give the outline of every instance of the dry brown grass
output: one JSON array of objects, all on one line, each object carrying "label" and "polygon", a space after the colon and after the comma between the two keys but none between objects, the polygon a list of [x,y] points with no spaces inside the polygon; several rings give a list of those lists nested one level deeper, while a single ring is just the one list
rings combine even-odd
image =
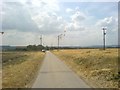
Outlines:
[{"label": "dry brown grass", "polygon": [[3,62],[3,68],[2,75],[3,73],[2,80],[2,87],[5,88],[21,88],[30,87],[31,84],[33,80],[34,80],[38,70],[42,62],[44,55],[44,53],[40,52],[4,52],[3,55],[3,60],[6,62]]},{"label": "dry brown grass", "polygon": [[77,50],[67,50],[53,51],[53,53],[57,55],[60,58],[82,78],[87,82],[89,82],[88,84],[93,87],[102,88],[117,88],[118,86],[118,82],[120,79],[120,75],[118,75],[118,50],[116,49],[108,49],[104,51],[103,50],[95,49],[77,49],[79,50],[75,49]]},{"label": "dry brown grass", "polygon": [[2,70],[0,68],[0,89],[2,89]]}]

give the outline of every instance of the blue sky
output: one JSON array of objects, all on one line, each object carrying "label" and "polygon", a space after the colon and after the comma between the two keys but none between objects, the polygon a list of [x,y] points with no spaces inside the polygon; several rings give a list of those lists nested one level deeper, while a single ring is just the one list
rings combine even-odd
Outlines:
[{"label": "blue sky", "polygon": [[54,0],[23,0],[11,2],[9,2],[5,0],[2,4],[2,13],[1,11],[2,17],[2,29],[5,33],[3,36],[3,44],[6,45],[24,45],[35,44],[39,44],[39,39],[40,35],[43,35],[43,41],[44,45],[57,45],[57,37],[59,34],[63,34],[63,35],[60,41],[60,45],[63,46],[67,46],[71,45],[76,46],[85,46],[98,45],[102,45],[102,27],[107,27],[107,33],[106,37],[107,41],[107,45],[116,45],[118,42],[118,26],[117,28],[118,22],[118,3],[116,2],[72,2],[66,1],[68,2],[66,2]]}]

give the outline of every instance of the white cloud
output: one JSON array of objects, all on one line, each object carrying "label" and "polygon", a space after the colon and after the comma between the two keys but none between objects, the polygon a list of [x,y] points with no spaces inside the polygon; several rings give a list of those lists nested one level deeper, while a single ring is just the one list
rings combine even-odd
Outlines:
[{"label": "white cloud", "polygon": [[74,10],[70,8],[68,8],[67,7],[66,12],[71,14],[72,12],[73,14]]},{"label": "white cloud", "polygon": [[[63,32],[65,25],[65,21],[62,16],[58,15],[59,14],[55,13],[59,11],[59,6],[56,0],[50,0],[52,1],[46,0],[29,0],[31,1],[25,0],[27,1],[22,0],[18,2],[4,2],[4,11],[5,13],[3,21],[3,29],[4,29],[6,34],[5,35],[3,39],[4,43],[3,41],[4,46],[6,44],[13,45],[26,45],[34,43],[39,42],[39,38],[35,36],[39,36],[40,34],[47,35],[48,37],[46,41],[49,43],[47,43],[48,45],[51,41],[50,38],[52,38],[52,37],[48,35],[53,35],[57,34],[61,32]],[[19,38],[19,42],[17,41]],[[49,40],[50,42],[48,42]]]},{"label": "white cloud", "polygon": [[75,9],[75,11],[80,11],[80,8],[77,6]]},{"label": "white cloud", "polygon": [[68,23],[66,27],[67,30],[72,31],[81,31],[85,30],[85,27],[83,26],[79,23],[71,22],[73,23]]},{"label": "white cloud", "polygon": [[34,44],[38,44],[39,42],[39,36],[38,38],[39,34],[40,33],[34,32],[23,32],[15,30],[8,30],[8,32],[7,30],[3,36],[3,45],[25,45]]},{"label": "white cloud", "polygon": [[[70,46],[68,45],[82,46],[86,46],[90,45],[88,46],[92,45],[90,46],[95,45],[101,45],[102,43],[102,31],[101,31],[96,28],[92,29],[94,28],[91,27],[87,28],[85,29],[87,30],[79,31],[78,30],[74,32],[75,31],[70,32],[72,31],[68,31],[66,35],[63,40],[62,39],[60,44],[62,45],[66,45]],[[70,42],[69,41],[69,40],[73,42],[72,43]]]},{"label": "white cloud", "polygon": [[24,6],[27,6],[29,10],[33,16],[37,14],[40,14],[42,12],[46,12],[51,13],[52,12],[56,12],[60,10],[58,3],[56,0],[50,0],[52,1],[46,0],[32,0],[27,2],[26,2]]},{"label": "white cloud", "polygon": [[[59,7],[58,2],[55,0],[50,0],[52,1],[46,0],[37,0],[37,2],[36,4],[33,0],[32,3],[32,8],[34,9],[30,10],[32,18],[32,19],[37,25],[39,27],[40,33],[45,34],[53,34],[61,32],[62,29],[63,31],[63,27],[64,21],[62,17],[62,16],[59,15],[55,12],[58,12],[60,8]],[[31,5],[29,5],[29,8],[31,8]]]},{"label": "white cloud", "polygon": [[45,34],[54,34],[62,31],[64,28],[65,21],[64,20],[62,17],[63,16],[59,16],[55,13],[51,13],[51,14],[45,12],[43,13],[42,13],[33,17],[32,19],[36,22],[39,27],[41,33],[42,32]]},{"label": "white cloud", "polygon": [[82,12],[78,11],[73,15],[71,16],[72,20],[72,21],[76,22],[80,22],[86,19],[86,17]]},{"label": "white cloud", "polygon": [[[91,18],[91,16],[93,13],[84,11],[84,12],[78,7],[74,8],[70,6],[70,7],[62,7],[62,9],[64,8],[66,11],[66,13],[63,13],[63,11],[56,0],[20,0],[20,1],[16,3],[14,2],[5,4],[5,10],[3,11],[4,17],[3,22],[5,22],[3,26],[5,30],[6,29],[7,29],[3,39],[4,39],[4,44],[17,45],[18,45],[39,44],[39,35],[43,34],[43,41],[45,45],[49,45],[54,44],[52,45],[57,45],[57,35],[63,33],[63,32],[66,28],[66,36],[59,42],[64,45],[91,45],[102,44],[102,32],[101,27],[106,26],[108,27],[109,33],[107,33],[107,38],[108,36],[107,42],[111,44],[115,44],[113,43],[116,42],[116,32],[115,34],[112,32],[111,36],[110,34],[112,30],[113,31],[116,31],[117,23],[116,25],[117,20],[118,19],[114,17],[114,15],[110,17],[104,18],[100,20],[97,19],[99,18],[100,18],[100,14],[98,17],[97,14],[93,14],[96,16],[92,16],[95,18]],[[98,20],[97,24],[96,23],[97,20]],[[102,17],[104,17],[105,16],[101,16]],[[89,6],[87,9],[88,10]],[[19,39],[19,43],[18,41]]]},{"label": "white cloud", "polygon": [[107,27],[108,30],[113,31],[117,31],[118,25],[118,23],[117,18],[115,18],[111,16],[112,17],[107,17],[98,21],[96,24],[96,26],[103,28],[101,27]]},{"label": "white cloud", "polygon": [[107,17],[109,18],[105,18],[97,22],[97,25],[102,26],[106,26],[112,23],[113,19],[113,17]]},{"label": "white cloud", "polygon": [[[86,15],[82,12],[80,11],[79,7],[77,7],[74,9],[67,8],[66,11],[68,12],[72,12],[70,15],[70,17],[71,21],[67,23],[67,27],[66,25],[67,30],[74,31],[81,31],[85,30],[85,28],[83,24],[83,22],[86,18]],[[72,15],[71,16],[71,14],[72,14]]]}]

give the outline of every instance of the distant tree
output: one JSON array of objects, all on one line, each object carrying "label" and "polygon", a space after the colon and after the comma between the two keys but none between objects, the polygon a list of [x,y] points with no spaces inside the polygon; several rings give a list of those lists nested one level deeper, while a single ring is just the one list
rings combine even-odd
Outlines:
[{"label": "distant tree", "polygon": [[46,45],[45,49],[48,50],[51,48],[47,46]]},{"label": "distant tree", "polygon": [[28,45],[27,48],[28,51],[40,51],[45,48],[43,47],[45,46],[40,45],[36,46],[37,45]]}]

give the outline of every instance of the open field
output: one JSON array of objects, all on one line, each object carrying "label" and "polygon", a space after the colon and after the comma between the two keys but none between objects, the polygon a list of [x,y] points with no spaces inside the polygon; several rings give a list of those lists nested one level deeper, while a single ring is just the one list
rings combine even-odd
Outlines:
[{"label": "open field", "polygon": [[2,70],[0,68],[0,89],[2,89]]},{"label": "open field", "polygon": [[44,57],[44,53],[40,52],[3,52],[2,58],[3,62],[2,81],[2,87],[5,88],[19,88],[30,87],[35,78],[35,77],[37,74],[37,72],[39,68],[40,67]]},{"label": "open field", "polygon": [[118,82],[120,79],[120,74],[118,74],[118,49],[108,49],[104,51],[105,50],[93,49],[78,49],[74,50],[70,49],[72,50],[65,50],[53,51],[53,53],[59,57],[61,59],[74,71],[83,79],[87,82],[90,86],[98,88],[117,88],[118,86]]},{"label": "open field", "polygon": [[0,89],[2,89],[2,54],[0,54]]}]

